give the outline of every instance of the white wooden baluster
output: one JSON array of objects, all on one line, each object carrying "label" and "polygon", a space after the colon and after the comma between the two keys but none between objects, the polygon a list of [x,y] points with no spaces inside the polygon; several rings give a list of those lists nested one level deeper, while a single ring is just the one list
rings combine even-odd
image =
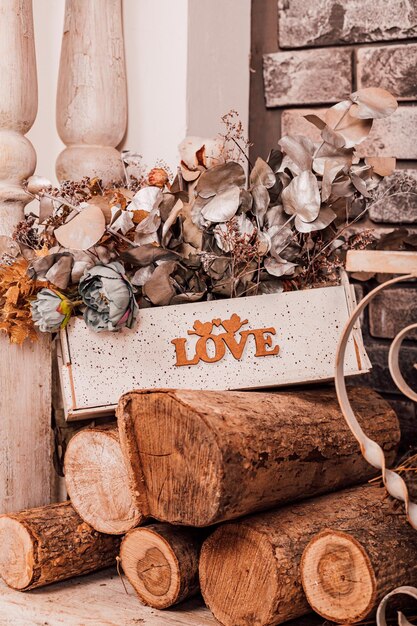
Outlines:
[{"label": "white wooden baluster", "polygon": [[[50,419],[51,407],[51,382],[50,347],[48,338],[44,337],[34,344],[26,344],[21,347],[10,345],[7,338],[0,334],[0,513],[46,504],[51,500],[52,467],[50,462],[51,440]],[[0,7],[0,235],[10,235],[15,225],[23,216],[24,207],[30,198],[22,189],[22,181],[33,173],[36,165],[36,154],[31,144],[24,136],[34,122],[37,111],[37,83],[31,0],[1,0]]]},{"label": "white wooden baluster", "polygon": [[121,0],[66,0],[65,18],[57,96],[57,126],[60,137],[67,147],[59,156],[56,165],[57,175],[60,180],[79,180],[84,176],[99,176],[106,182],[123,178],[123,172],[119,154],[115,147],[122,141],[126,128],[127,110],[126,83],[121,6]]}]

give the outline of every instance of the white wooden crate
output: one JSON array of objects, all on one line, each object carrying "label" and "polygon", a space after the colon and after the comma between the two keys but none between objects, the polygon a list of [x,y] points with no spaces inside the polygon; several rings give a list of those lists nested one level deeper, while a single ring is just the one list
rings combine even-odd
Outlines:
[{"label": "white wooden crate", "polygon": [[[321,381],[333,378],[337,343],[354,303],[353,287],[347,285],[253,297],[222,300],[140,310],[138,326],[133,330],[125,329],[118,333],[95,333],[89,330],[82,319],[76,317],[61,334],[60,365],[62,388],[67,419],[79,419],[102,415],[113,411],[121,395],[129,390],[141,388],[179,388],[216,390],[267,388],[299,383]],[[370,364],[363,346],[361,335],[358,328],[350,340],[346,356],[345,371],[349,376],[369,371]]]}]

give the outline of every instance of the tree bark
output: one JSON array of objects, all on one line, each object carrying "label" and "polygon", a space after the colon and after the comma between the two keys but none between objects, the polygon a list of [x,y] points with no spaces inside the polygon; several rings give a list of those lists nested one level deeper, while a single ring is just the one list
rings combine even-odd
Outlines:
[{"label": "tree bark", "polygon": [[123,534],[140,523],[143,517],[134,502],[133,496],[130,490],[128,476],[121,451],[118,432],[115,426],[106,425],[101,427],[87,428],[76,434],[71,440],[68,446],[65,457],[65,474],[67,490],[74,508],[83,520],[92,526],[97,531],[110,534]]},{"label": "tree bark", "polygon": [[336,529],[333,524],[312,538],[304,552],[301,564],[301,575],[303,587],[308,601],[313,610],[329,620],[343,624],[351,624],[359,622],[374,614],[379,603],[385,595],[397,587],[410,584],[417,579],[417,534],[401,512],[395,511],[392,500],[381,502],[376,492],[369,491],[363,500],[359,492],[351,503],[357,513],[349,523]]},{"label": "tree bark", "polygon": [[175,527],[162,523],[158,523],[131,530],[122,541],[120,553],[121,562],[124,572],[143,603],[158,609],[167,608],[197,593],[199,589],[198,574],[198,560],[202,539],[194,530],[183,528]]},{"label": "tree bark", "polygon": [[31,589],[90,572],[115,564],[120,544],[120,538],[98,533],[80,518],[69,502],[65,502],[6,515],[0,516],[0,575],[7,585],[15,589],[22,590]]},{"label": "tree bark", "polygon": [[[188,391],[135,391],[122,396],[117,412],[121,445],[131,481],[131,491],[137,494],[136,506],[146,515],[175,524],[205,526],[285,503],[330,491],[363,481],[374,475],[375,471],[362,457],[357,443],[343,419],[333,389],[270,393]],[[353,405],[365,431],[385,448],[387,463],[393,461],[400,435],[396,415],[386,401],[370,389],[353,388],[351,392]]]},{"label": "tree bark", "polygon": [[[367,555],[362,559],[366,566],[361,572],[351,566],[356,565],[351,547],[357,548],[354,540],[334,557],[331,544],[322,564],[329,570],[317,574],[317,569],[306,573],[309,589],[313,589],[321,575],[323,584],[328,583],[328,597],[335,602],[346,597],[352,613],[356,612],[359,601],[374,606],[378,597],[399,584],[412,581],[417,571],[416,559],[417,535],[408,523],[403,512],[398,512],[394,502],[386,497],[385,489],[369,485],[349,489],[274,511],[251,516],[219,527],[203,544],[200,560],[200,586],[206,603],[220,622],[226,626],[246,626],[253,623],[259,626],[273,626],[304,615],[311,611],[301,585],[301,560],[303,552],[309,541],[326,527],[336,537],[354,529],[359,529],[361,538],[367,537]],[[340,617],[322,612],[324,616],[339,623]],[[378,592],[375,593],[375,578],[378,582]],[[311,607],[317,611],[317,603],[313,602]],[[368,565],[373,560],[373,573]]]}]

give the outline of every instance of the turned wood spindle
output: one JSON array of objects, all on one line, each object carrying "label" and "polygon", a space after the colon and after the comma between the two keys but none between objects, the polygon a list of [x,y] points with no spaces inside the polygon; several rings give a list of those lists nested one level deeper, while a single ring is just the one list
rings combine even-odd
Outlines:
[{"label": "turned wood spindle", "polygon": [[[27,343],[20,347],[10,344],[6,336],[0,333],[0,351],[2,358],[0,376],[0,513],[8,512],[23,508],[47,504],[51,498],[50,428],[51,392],[50,342],[48,337],[43,337],[35,345]],[[0,6],[0,235],[10,236],[15,226],[23,217],[24,207],[32,199],[21,186],[24,180],[33,174],[36,164],[35,150],[29,140],[24,136],[32,126],[37,114],[37,81],[31,0],[2,0]]]},{"label": "turned wood spindle", "polygon": [[125,134],[127,118],[127,100],[121,4],[121,0],[66,0],[64,29],[61,54],[57,96],[57,129],[62,140],[67,146],[57,159],[56,168],[58,180],[79,180],[85,176],[102,178],[104,183],[123,178],[123,171],[120,155],[116,148]]}]

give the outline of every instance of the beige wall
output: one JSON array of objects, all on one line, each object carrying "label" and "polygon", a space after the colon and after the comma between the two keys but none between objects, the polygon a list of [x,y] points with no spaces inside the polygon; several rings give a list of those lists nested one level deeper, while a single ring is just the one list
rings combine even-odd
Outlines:
[{"label": "beige wall", "polygon": [[[219,122],[220,116],[232,108],[237,109],[246,127],[248,122],[250,31],[250,0],[133,0],[123,0],[126,63],[127,67],[129,116],[128,127],[122,146],[140,152],[151,167],[157,158],[164,158],[173,169],[177,163],[177,145],[186,134],[213,135],[221,129]],[[38,155],[37,172],[55,180],[54,170],[56,157],[63,147],[55,129],[55,100],[65,0],[33,0],[39,87],[39,107],[37,120],[28,135],[34,145]]]}]

